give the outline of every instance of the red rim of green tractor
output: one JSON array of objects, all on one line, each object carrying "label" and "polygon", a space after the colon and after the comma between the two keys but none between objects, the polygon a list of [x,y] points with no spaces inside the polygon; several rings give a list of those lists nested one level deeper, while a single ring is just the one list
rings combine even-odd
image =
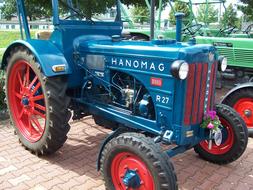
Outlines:
[{"label": "red rim of green tractor", "polygon": [[240,115],[242,117],[246,124],[248,128],[253,128],[253,99],[251,98],[242,98],[237,101],[233,107]]},{"label": "red rim of green tractor", "polygon": [[13,66],[10,72],[8,80],[8,93],[10,112],[12,113],[12,117],[16,126],[22,135],[30,142],[36,142],[40,140],[45,130],[46,122],[46,109],[45,100],[42,89],[41,84],[38,77],[34,71],[29,64],[29,63],[24,60],[18,60]]},{"label": "red rim of green tractor", "polygon": [[144,162],[134,154],[127,152],[123,152],[118,154],[113,158],[113,159],[111,167],[111,174],[113,182],[115,189],[120,190],[131,190],[136,188],[133,188],[129,187],[124,183],[124,179],[126,179],[128,171],[133,171],[137,175],[140,180],[140,186],[135,189],[142,190],[147,190],[145,189],[153,190],[155,189],[155,185],[154,180],[151,174],[151,173]]},{"label": "red rim of green tractor", "polygon": [[223,128],[221,128],[222,134],[222,139],[223,137],[222,144],[219,146],[217,146],[213,140],[211,151],[208,147],[208,141],[202,141],[200,144],[203,149],[209,153],[215,155],[221,155],[227,153],[233,147],[234,141],[234,133],[231,125],[228,121],[223,118],[220,117],[221,125],[222,123]]}]

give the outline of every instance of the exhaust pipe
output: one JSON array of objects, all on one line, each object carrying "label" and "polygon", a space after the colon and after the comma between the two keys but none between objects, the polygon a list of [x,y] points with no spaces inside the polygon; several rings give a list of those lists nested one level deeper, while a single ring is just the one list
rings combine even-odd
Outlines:
[{"label": "exhaust pipe", "polygon": [[179,12],[175,14],[176,20],[176,40],[177,42],[181,42],[182,34],[182,20],[185,15],[184,13]]}]

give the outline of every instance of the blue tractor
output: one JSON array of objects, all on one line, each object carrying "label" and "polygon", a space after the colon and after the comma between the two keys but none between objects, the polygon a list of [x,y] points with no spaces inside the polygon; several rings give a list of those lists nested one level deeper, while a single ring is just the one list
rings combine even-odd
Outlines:
[{"label": "blue tractor", "polygon": [[[68,122],[72,114],[74,120],[89,115],[93,115],[95,122],[114,131],[106,139],[102,144],[98,157],[97,166],[104,178],[106,188],[120,190],[130,189],[147,190],[177,189],[177,178],[170,158],[193,148],[200,157],[211,162],[219,164],[227,164],[239,158],[245,150],[248,142],[248,132],[245,124],[238,114],[229,107],[224,105],[215,105],[215,82],[217,70],[224,70],[226,66],[223,57],[219,57],[214,47],[209,45],[196,45],[195,40],[191,39],[188,43],[181,43],[182,14],[176,14],[177,22],[177,40],[125,41],[121,36],[123,26],[120,13],[120,1],[116,0],[114,7],[117,11],[113,20],[103,20],[87,16],[81,5],[85,1],[57,0],[52,0],[54,29],[49,40],[31,39],[26,13],[23,0],[17,0],[19,20],[23,39],[13,42],[6,50],[3,57],[1,67],[6,70],[6,92],[8,108],[15,131],[24,147],[36,155],[45,155],[53,153],[63,146],[70,128]],[[154,12],[155,2],[151,0],[151,34],[154,34]],[[92,7],[85,8],[91,12]],[[60,4],[65,9],[59,9]]]}]

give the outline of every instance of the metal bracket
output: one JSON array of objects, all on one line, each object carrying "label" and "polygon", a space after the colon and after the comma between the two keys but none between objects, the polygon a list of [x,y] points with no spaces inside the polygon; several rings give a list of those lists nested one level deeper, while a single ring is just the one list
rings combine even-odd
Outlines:
[{"label": "metal bracket", "polygon": [[174,134],[173,131],[167,130],[166,130],[163,136],[163,141],[171,143],[173,135]]}]

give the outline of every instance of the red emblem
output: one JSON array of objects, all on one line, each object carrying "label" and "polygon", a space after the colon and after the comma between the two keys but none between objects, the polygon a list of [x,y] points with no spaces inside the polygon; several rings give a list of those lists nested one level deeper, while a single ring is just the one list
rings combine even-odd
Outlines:
[{"label": "red emblem", "polygon": [[154,86],[161,87],[163,82],[161,78],[157,78],[151,77],[151,86]]}]

